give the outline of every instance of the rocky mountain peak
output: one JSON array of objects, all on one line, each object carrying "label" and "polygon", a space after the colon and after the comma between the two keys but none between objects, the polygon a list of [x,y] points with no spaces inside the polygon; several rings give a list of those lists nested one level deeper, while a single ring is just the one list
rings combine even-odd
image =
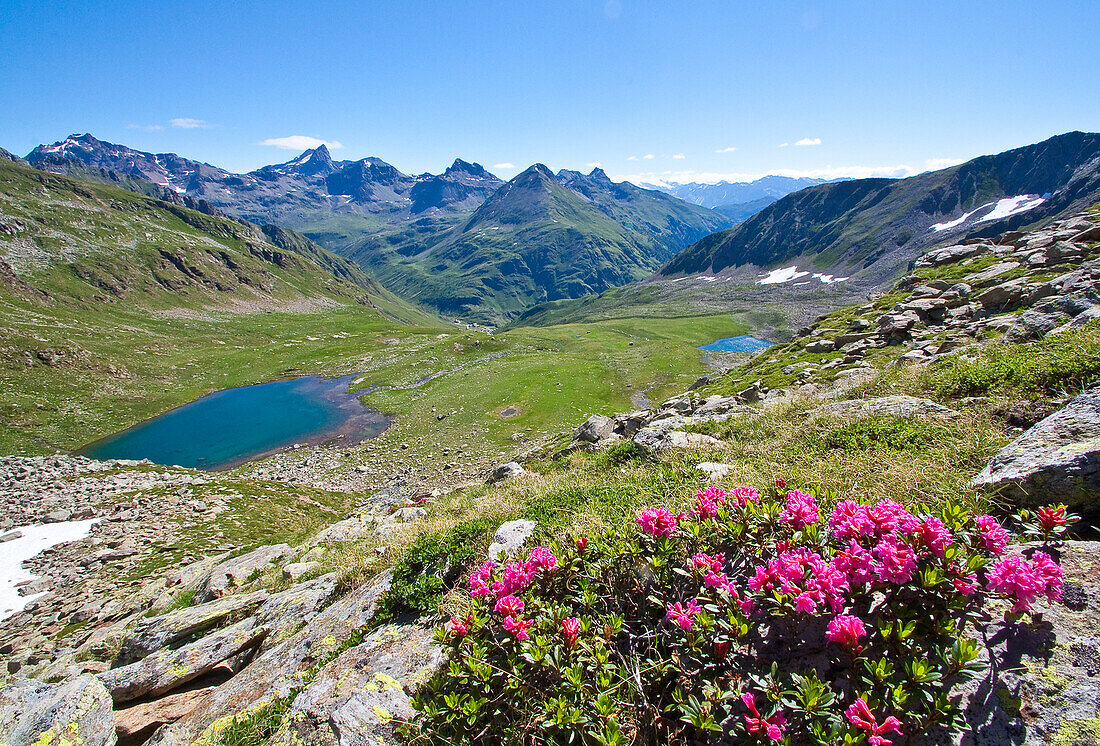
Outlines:
[{"label": "rocky mountain peak", "polygon": [[446,169],[443,175],[445,177],[453,176],[463,174],[478,178],[487,178],[492,176],[481,164],[467,162],[461,159],[456,158],[451,166]]}]

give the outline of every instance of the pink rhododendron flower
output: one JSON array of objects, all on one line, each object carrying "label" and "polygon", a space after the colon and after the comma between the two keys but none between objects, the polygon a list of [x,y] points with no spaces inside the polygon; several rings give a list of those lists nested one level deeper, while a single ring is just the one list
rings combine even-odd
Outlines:
[{"label": "pink rhododendron flower", "polygon": [[688,603],[686,607],[679,602],[669,605],[666,616],[668,620],[676,622],[683,630],[690,630],[693,624],[693,617],[702,610],[693,598]]},{"label": "pink rhododendron flower", "polygon": [[578,552],[583,553],[588,545],[588,541],[587,537],[581,537],[576,539],[576,545]]},{"label": "pink rhododendron flower", "polygon": [[677,528],[679,517],[673,514],[667,508],[654,508],[650,507],[643,510],[637,520],[643,531],[656,537],[668,537]]},{"label": "pink rhododendron flower", "polygon": [[712,556],[699,552],[692,557],[692,563],[695,568],[700,569],[705,569],[715,573],[721,572],[725,554],[719,553]]},{"label": "pink rhododendron flower", "polygon": [[466,636],[469,630],[468,624],[469,622],[469,618],[464,622],[456,617],[452,616],[450,620],[450,630],[453,635],[460,638]]},{"label": "pink rhododendron flower", "polygon": [[1004,555],[1009,541],[1009,535],[992,516],[988,515],[978,516],[975,520],[979,530],[979,538],[985,549],[999,557]]},{"label": "pink rhododendron flower", "polygon": [[740,697],[751,715],[743,715],[748,732],[754,735],[762,733],[772,740],[777,741],[781,740],[786,727],[786,718],[783,712],[779,711],[767,718],[763,718],[756,707],[755,698],[752,693],[746,693]]},{"label": "pink rhododendron flower", "polygon": [[901,735],[899,720],[892,716],[886,718],[882,724],[878,724],[877,720],[864,699],[859,698],[845,711],[850,723],[861,730],[867,730],[869,737],[868,741],[871,746],[892,746],[892,741],[882,737],[884,732],[893,732]]},{"label": "pink rhododendron flower", "polygon": [[724,573],[718,573],[711,571],[704,577],[704,584],[709,588],[725,588],[729,583],[728,576]]},{"label": "pink rhododendron flower", "polygon": [[1059,526],[1065,525],[1067,521],[1066,514],[1067,506],[1062,505],[1055,507],[1048,507],[1040,508],[1037,512],[1037,517],[1042,529],[1048,532]]},{"label": "pink rhododendron flower", "polygon": [[785,489],[787,485],[787,481],[783,478],[775,478],[775,487],[779,490]]},{"label": "pink rhododendron flower", "polygon": [[817,602],[811,594],[806,593],[802,593],[795,598],[794,606],[796,611],[804,613],[813,614],[817,608]]},{"label": "pink rhododendron flower", "polygon": [[562,620],[562,633],[567,646],[571,648],[575,646],[579,637],[580,623],[578,617],[570,617]]},{"label": "pink rhododendron flower", "polygon": [[514,617],[522,613],[524,609],[524,602],[512,595],[508,595],[498,600],[494,607],[495,611],[506,617]]},{"label": "pink rhododendron flower", "polygon": [[946,547],[952,543],[953,537],[939,518],[929,517],[917,527],[917,535],[923,545],[940,558],[944,557]]},{"label": "pink rhododendron flower", "polygon": [[1044,595],[1053,602],[1061,598],[1063,582],[1063,570],[1044,552],[1035,552],[1031,565],[1021,557],[1013,555],[1005,558],[993,566],[987,574],[987,584],[990,589],[1008,596],[1014,600],[1013,612],[1029,611],[1035,600]]},{"label": "pink rhododendron flower", "polygon": [[495,567],[495,563],[489,560],[477,570],[472,573],[469,579],[470,593],[471,597],[477,597],[489,595],[491,591],[486,582],[491,578],[492,571]]},{"label": "pink rhododendron flower", "polygon": [[847,549],[838,551],[833,556],[831,563],[834,568],[845,575],[850,586],[861,585],[873,581],[875,577],[873,568],[874,564],[872,555],[858,544],[855,539],[850,539]]},{"label": "pink rhododendron flower", "polygon": [[526,630],[533,625],[533,621],[529,620],[521,620],[511,616],[507,616],[503,621],[503,625],[505,629],[513,634],[516,640],[525,641],[530,638]]},{"label": "pink rhododendron flower", "polygon": [[715,486],[710,486],[704,490],[696,492],[696,498],[700,500],[704,500],[715,503],[724,503],[727,499],[727,492],[722,488]]},{"label": "pink rhododendron flower", "polygon": [[552,570],[557,564],[557,559],[549,549],[543,546],[539,546],[531,550],[527,564],[527,569],[534,569]]},{"label": "pink rhododendron flower", "polygon": [[907,510],[899,503],[888,500],[882,500],[869,508],[866,514],[873,527],[874,534],[879,537],[897,531],[904,533],[913,533],[921,523]]},{"label": "pink rhododendron flower", "polygon": [[826,631],[826,637],[829,641],[837,643],[844,647],[854,655],[858,654],[863,648],[859,639],[867,634],[865,627],[861,619],[850,615],[838,615],[829,624]]},{"label": "pink rhododendron flower", "polygon": [[978,590],[977,575],[973,573],[966,576],[952,579],[952,583],[956,591],[963,596],[970,596]]},{"label": "pink rhododendron flower", "polygon": [[729,500],[739,507],[744,507],[748,502],[759,503],[760,497],[758,490],[752,487],[744,486],[740,486],[734,488],[729,494]]},{"label": "pink rhododendron flower", "polygon": [[747,617],[751,616],[755,610],[755,603],[753,599],[749,598],[743,598],[738,603],[742,614]]},{"label": "pink rhododendron flower", "polygon": [[525,563],[515,562],[509,562],[506,567],[503,579],[494,583],[491,588],[498,599],[518,592],[527,587],[538,572],[538,568]]},{"label": "pink rhododendron flower", "polygon": [[894,535],[890,534],[883,537],[872,551],[877,560],[874,566],[874,570],[878,578],[885,582],[892,582],[900,585],[909,582],[917,568],[916,555],[912,548]]},{"label": "pink rhododendron flower", "polygon": [[785,509],[780,516],[780,521],[791,524],[796,530],[801,529],[810,524],[816,523],[819,519],[818,509],[812,496],[798,490],[791,490],[787,495]]},{"label": "pink rhododendron flower", "polygon": [[851,500],[840,502],[833,510],[828,519],[828,523],[833,536],[840,539],[854,539],[864,535],[869,535],[874,532],[875,526],[869,518],[867,508]]}]

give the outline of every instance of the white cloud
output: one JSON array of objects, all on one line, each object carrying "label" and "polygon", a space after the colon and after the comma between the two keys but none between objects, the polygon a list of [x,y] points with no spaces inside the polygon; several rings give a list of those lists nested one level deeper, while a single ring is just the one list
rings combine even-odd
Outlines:
[{"label": "white cloud", "polygon": [[794,143],[795,146],[813,146],[820,145],[822,141],[820,138],[804,138],[799,140]]},{"label": "white cloud", "polygon": [[685,154],[681,153],[677,153],[672,156],[673,159],[681,160],[686,158]]},{"label": "white cloud", "polygon": [[781,143],[778,147],[780,148],[784,148],[789,146],[791,144],[788,142],[783,142],[785,143]]},{"label": "white cloud", "polygon": [[646,160],[651,160],[657,157],[653,154],[647,154],[642,157]]},{"label": "white cloud", "polygon": [[737,151],[738,147],[730,146],[725,148],[715,150],[716,153],[729,153]]},{"label": "white cloud", "polygon": [[616,174],[611,177],[616,181],[625,180],[638,184],[662,185],[692,182],[714,184],[722,181],[733,182],[750,182],[768,175],[786,176],[793,178],[819,178],[823,179],[880,177],[893,178],[902,178],[914,175],[921,170],[903,164],[892,166],[853,166],[829,167],[813,169],[795,169],[779,168],[756,173],[734,172],[717,172],[681,171],[649,172],[630,174]]},{"label": "white cloud", "polygon": [[492,166],[493,169],[510,170],[515,169],[514,164],[507,162],[499,163]]},{"label": "white cloud", "polygon": [[586,168],[590,169],[602,167],[600,162],[590,162],[585,165]]},{"label": "white cloud", "polygon": [[937,170],[947,168],[964,162],[964,159],[952,158],[933,158],[924,160],[925,166],[931,170]]},{"label": "white cloud", "polygon": [[168,121],[173,128],[194,129],[205,129],[213,126],[203,120],[191,118],[175,118]]},{"label": "white cloud", "polygon": [[163,129],[163,126],[155,124],[149,125],[128,124],[124,127],[127,129],[140,130],[149,132],[161,130]]},{"label": "white cloud", "polygon": [[627,158],[628,161],[635,161],[639,160],[637,156],[632,155]]},{"label": "white cloud", "polygon": [[269,138],[259,143],[262,146],[271,146],[285,150],[302,151],[319,147],[321,144],[325,145],[330,149],[340,149],[344,147],[339,141],[327,141],[317,138],[301,135],[291,135],[291,136],[276,138]]}]

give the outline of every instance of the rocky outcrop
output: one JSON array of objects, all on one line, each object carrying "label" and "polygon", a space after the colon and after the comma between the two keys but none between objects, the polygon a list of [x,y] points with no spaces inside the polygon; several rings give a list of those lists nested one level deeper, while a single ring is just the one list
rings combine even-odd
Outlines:
[{"label": "rocky outcrop", "polygon": [[1073,399],[1061,410],[1045,418],[999,452],[973,481],[974,485],[998,488],[1002,494],[1020,505],[1042,505],[1052,503],[1066,503],[1075,509],[1093,512],[1100,507],[1100,387],[1096,387]]},{"label": "rocky outcrop", "polygon": [[957,413],[930,400],[911,396],[891,396],[865,400],[847,400],[828,403],[816,408],[813,412],[813,416],[831,416],[857,419],[877,415],[890,415],[902,417],[915,416],[954,417]]},{"label": "rocky outcrop", "polygon": [[[1062,565],[1066,580],[1062,601],[1045,608],[1040,619],[1031,625],[1023,621],[1004,621],[1003,607],[991,610],[997,618],[981,625],[973,636],[981,643],[980,668],[977,677],[957,685],[967,726],[952,736],[937,732],[911,739],[911,746],[1011,744],[1034,746],[1050,744],[1095,744],[1100,736],[1097,705],[1100,697],[1100,542],[1068,542],[1054,557]],[[1034,545],[1013,548],[1027,554],[1038,547]]]},{"label": "rocky outcrop", "polygon": [[391,574],[385,573],[348,594],[311,619],[307,626],[280,644],[260,654],[231,679],[210,692],[191,713],[158,731],[149,743],[185,746],[202,736],[211,741],[231,723],[236,714],[267,702],[286,698],[301,687],[305,670],[327,663],[336,656],[351,637],[369,624],[377,608],[378,601],[390,585]]},{"label": "rocky outcrop", "polygon": [[110,694],[94,676],[84,675],[59,684],[46,684],[28,679],[19,679],[0,690],[0,743],[15,746],[19,744],[79,744],[83,746],[113,746],[117,741]]},{"label": "rocky outcrop", "polygon": [[354,746],[373,743],[397,743],[393,728],[396,723],[409,721],[414,715],[408,693],[429,679],[443,661],[442,649],[433,641],[433,629],[429,626],[399,624],[385,626],[374,632],[362,643],[345,651],[321,670],[317,677],[294,699],[282,730],[271,739],[272,746],[293,746],[304,743],[316,746]]},{"label": "rocky outcrop", "polygon": [[233,588],[242,586],[245,582],[256,574],[260,574],[270,569],[273,564],[293,554],[291,547],[285,544],[263,546],[238,557],[227,560],[216,566],[201,580],[195,598],[201,601],[205,601],[223,596],[230,592]]}]

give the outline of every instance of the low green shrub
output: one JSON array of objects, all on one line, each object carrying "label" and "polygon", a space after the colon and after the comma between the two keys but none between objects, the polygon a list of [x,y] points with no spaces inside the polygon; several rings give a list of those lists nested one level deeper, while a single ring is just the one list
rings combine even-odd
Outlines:
[{"label": "low green shrub", "polygon": [[420,535],[394,568],[391,586],[380,602],[380,612],[384,618],[406,613],[421,614],[435,609],[446,590],[456,582],[471,561],[483,547],[494,526],[493,521],[484,518],[460,523],[443,532]]},{"label": "low green shrub", "polygon": [[1045,395],[1074,395],[1100,381],[1100,321],[1092,321],[1079,328],[1047,336],[1043,340],[1024,344],[987,344],[971,358],[949,359],[937,364],[932,371],[932,383],[937,393],[949,396],[968,396],[995,394],[1031,399]]},{"label": "low green shrub", "polygon": [[[963,722],[950,690],[974,669],[979,646],[967,633],[993,595],[1014,601],[1012,615],[1026,614],[1040,597],[1059,598],[1063,574],[1046,553],[1036,552],[1028,559],[1006,553],[1009,535],[992,516],[974,516],[953,502],[931,512],[884,500],[869,506],[836,499],[834,495],[781,488],[763,495],[751,488],[700,491],[691,515],[647,507],[631,529],[618,528],[532,550],[528,559],[480,566],[469,578],[470,604],[467,615],[438,630],[438,641],[449,648],[449,660],[413,699],[420,717],[407,734],[418,744],[673,744],[747,742],[888,746],[891,735],[957,727]],[[1068,519],[1063,507],[1028,517],[1044,541],[1056,539]]]}]

